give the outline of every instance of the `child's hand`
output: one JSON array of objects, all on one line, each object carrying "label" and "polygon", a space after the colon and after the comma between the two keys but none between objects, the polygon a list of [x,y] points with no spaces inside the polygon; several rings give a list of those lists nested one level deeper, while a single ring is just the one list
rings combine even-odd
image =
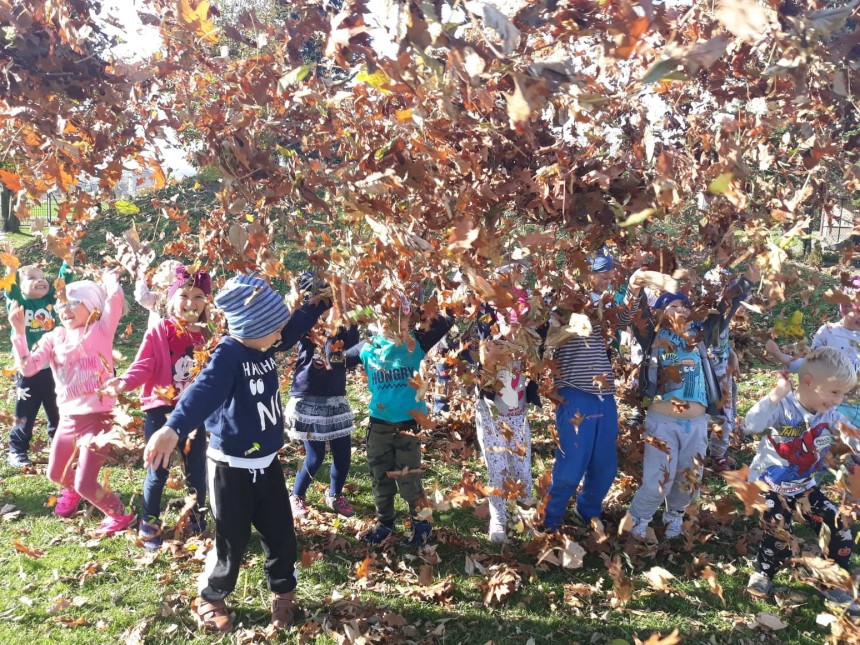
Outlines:
[{"label": "child's hand", "polygon": [[766,353],[782,364],[787,366],[791,361],[791,357],[781,351],[777,343],[772,339],[768,339],[765,345],[765,349]]},{"label": "child's hand", "polygon": [[105,381],[103,390],[114,396],[124,393],[126,390],[126,383],[121,377],[115,377]]},{"label": "child's hand", "polygon": [[727,371],[729,376],[734,376],[739,377],[740,373],[739,360],[737,355],[733,349],[729,352]]},{"label": "child's hand", "polygon": [[105,289],[109,294],[115,292],[119,287],[119,276],[120,270],[116,269],[107,269],[102,272],[101,277],[101,281]]},{"label": "child's hand", "polygon": [[776,384],[771,393],[770,399],[776,402],[783,399],[786,396],[793,390],[791,379],[789,374],[785,372],[781,372]]},{"label": "child's hand", "polygon": [[754,284],[758,284],[761,280],[761,271],[758,265],[754,261],[749,264],[747,269],[744,275]]},{"label": "child's hand", "polygon": [[173,429],[168,426],[164,426],[154,434],[150,438],[144,450],[144,464],[147,469],[152,465],[156,468],[168,468],[171,454],[178,444],[179,436]]},{"label": "child's hand", "polygon": [[8,319],[16,335],[23,336],[25,335],[25,309],[18,303],[11,300],[8,300],[9,308]]}]

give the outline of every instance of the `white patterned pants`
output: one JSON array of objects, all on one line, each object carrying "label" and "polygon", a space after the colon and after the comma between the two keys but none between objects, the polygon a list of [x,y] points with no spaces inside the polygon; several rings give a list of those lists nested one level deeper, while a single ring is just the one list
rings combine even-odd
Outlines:
[{"label": "white patterned pants", "polygon": [[[530,429],[525,414],[512,416],[500,416],[495,407],[480,396],[475,405],[477,435],[488,474],[488,485],[504,494],[488,495],[492,522],[503,526],[508,521],[504,503],[509,494],[516,490],[518,499],[528,501],[532,496],[531,453],[531,442]],[[508,488],[504,487],[507,480]]]}]

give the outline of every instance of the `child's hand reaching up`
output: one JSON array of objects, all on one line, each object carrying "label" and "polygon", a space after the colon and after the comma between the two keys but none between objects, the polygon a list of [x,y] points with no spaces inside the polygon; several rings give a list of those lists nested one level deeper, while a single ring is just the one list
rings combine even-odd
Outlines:
[{"label": "child's hand reaching up", "polygon": [[124,380],[118,376],[105,381],[103,389],[111,395],[116,396],[125,392],[126,390],[126,385]]},{"label": "child's hand reaching up", "polygon": [[25,336],[25,310],[19,303],[9,300],[9,308],[8,319],[15,334],[21,336]]},{"label": "child's hand reaching up", "polygon": [[787,396],[791,392],[793,388],[790,376],[787,372],[781,372],[775,386],[768,397],[773,403],[777,403]]},{"label": "child's hand reaching up", "polygon": [[171,454],[176,447],[179,437],[176,431],[168,426],[164,426],[154,434],[150,438],[144,450],[144,464],[147,469],[152,465],[156,468],[168,468]]}]

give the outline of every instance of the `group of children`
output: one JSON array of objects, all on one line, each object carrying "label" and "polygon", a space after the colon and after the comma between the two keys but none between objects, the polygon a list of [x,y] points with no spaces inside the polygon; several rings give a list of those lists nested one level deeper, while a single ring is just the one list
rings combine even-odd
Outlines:
[{"label": "group of children", "polygon": [[[310,331],[331,306],[326,284],[311,272],[299,277],[304,302],[292,311],[264,279],[246,274],[227,279],[213,299],[229,328],[200,369],[194,356],[209,343],[211,278],[205,270],[170,261],[156,271],[152,290],[139,275],[135,296],[153,312],[137,356],[122,376],[114,374],[112,344],[125,302],[116,271],[105,271],[98,282],[66,279],[64,289],[55,292],[37,266],[20,268],[16,284],[7,295],[19,376],[16,426],[10,439],[10,463],[25,466],[35,413],[41,403],[54,430],[47,476],[64,486],[54,511],[65,518],[74,514],[83,496],[106,515],[96,534],[106,537],[131,527],[138,515],[97,481],[106,454],[92,438],[110,429],[116,395],[140,388],[145,421],[145,480],[138,529],[143,547],[156,550],[162,544],[161,501],[172,453],[178,447],[189,491],[196,499],[187,528],[194,534],[206,531],[205,502],[214,521],[215,546],[208,554],[193,611],[201,626],[220,632],[233,628],[224,598],[234,589],[253,525],[261,533],[272,600],[272,624],[281,628],[294,622],[297,550],[293,519],[307,514],[306,492],[330,448],[333,463],[325,504],[345,518],[356,513],[343,493],[351,459],[354,415],[346,398],[346,369],[362,366],[370,392],[367,453],[378,522],[360,537],[367,544],[381,544],[395,532],[395,497],[398,492],[409,507],[410,544],[424,545],[432,533],[432,515],[423,493],[419,420],[429,413],[415,381],[426,355],[454,325],[450,312],[426,314],[403,296],[401,308],[363,342],[356,326],[341,327],[324,339]],[[693,322],[691,302],[658,267],[642,267],[620,286],[614,283],[614,259],[601,251],[591,260],[590,290],[559,306],[541,332],[546,342],[521,341],[536,324],[521,277],[515,269],[500,277],[508,285],[507,294],[479,307],[471,340],[456,351],[475,366],[475,424],[489,483],[490,541],[505,542],[512,504],[532,505],[531,442],[526,405],[540,402],[525,370],[546,348],[555,363],[557,449],[541,529],[550,534],[560,531],[570,501],[578,491],[575,514],[586,524],[601,517],[604,501],[617,473],[618,416],[609,343],[622,328],[632,329],[641,353],[637,387],[647,407],[642,483],[621,526],[643,541],[650,539],[649,523],[662,504],[666,539],[681,535],[686,509],[698,493],[711,418],[723,425],[710,436],[710,462],[717,472],[732,467],[725,452],[734,421],[732,352],[728,340],[731,320],[759,278],[756,268],[720,287],[707,317]],[[853,542],[836,509],[817,486],[815,478],[833,441],[840,439],[839,423],[855,420],[849,409],[836,409],[856,383],[857,346],[818,339],[860,334],[857,309],[849,306],[836,334],[828,325],[816,337],[812,354],[795,361],[771,345],[768,350],[800,373],[797,392],[785,376],[747,415],[745,433],[766,433],[749,473],[767,486],[764,536],[749,584],[750,593],[767,595],[773,576],[792,552],[784,538],[796,508],[816,527],[830,527],[830,556],[846,569]],[[286,436],[304,442],[305,459],[290,496],[278,457]],[[286,412],[282,408],[276,354],[296,346],[297,359]],[[828,599],[860,612],[850,593],[832,588]],[[42,308],[40,333],[34,333],[37,308]]]}]

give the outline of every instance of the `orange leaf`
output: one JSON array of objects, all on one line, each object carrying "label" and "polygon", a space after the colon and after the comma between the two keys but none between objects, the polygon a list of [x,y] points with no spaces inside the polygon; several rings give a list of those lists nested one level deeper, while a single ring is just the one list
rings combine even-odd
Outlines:
[{"label": "orange leaf", "polygon": [[5,170],[0,169],[0,180],[6,187],[9,191],[16,192],[21,191],[23,187],[20,181],[20,177],[15,173]]},{"label": "orange leaf", "polygon": [[30,557],[35,558],[39,558],[44,555],[44,551],[37,549],[33,549],[25,545],[18,540],[13,540],[12,543],[16,550],[25,554]]},{"label": "orange leaf", "polygon": [[14,254],[4,252],[0,254],[0,261],[3,265],[16,270],[21,266],[21,262]]}]

